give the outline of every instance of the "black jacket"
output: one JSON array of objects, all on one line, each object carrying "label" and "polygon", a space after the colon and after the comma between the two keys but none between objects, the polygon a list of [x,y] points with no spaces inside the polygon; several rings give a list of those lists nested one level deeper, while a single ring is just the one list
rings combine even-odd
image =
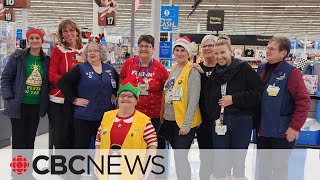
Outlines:
[{"label": "black jacket", "polygon": [[[11,118],[15,118],[20,119],[20,110],[22,98],[26,85],[26,62],[25,64],[27,54],[31,50],[29,49],[17,50],[10,56],[8,61],[2,73],[1,78],[1,85],[2,97],[5,102],[5,107],[4,114]],[[43,117],[46,114],[49,100],[48,90],[49,88],[48,73],[49,61],[50,57],[48,56],[41,50],[40,55],[40,59],[42,62],[42,66],[44,74],[43,77],[40,95],[40,113],[39,115]]]},{"label": "black jacket", "polygon": [[264,89],[263,84],[258,75],[250,66],[249,64],[238,59],[233,59],[231,63],[228,67],[222,67],[217,64],[216,68],[215,68],[210,76],[206,77],[205,73],[201,75],[202,83],[200,99],[200,108],[203,122],[213,121],[219,117],[220,111],[220,107],[218,104],[219,99],[222,97],[221,92],[221,85],[227,82],[227,95],[232,95],[233,105],[229,106],[225,108],[225,114],[247,114],[252,115],[255,107],[259,106],[263,89]]}]

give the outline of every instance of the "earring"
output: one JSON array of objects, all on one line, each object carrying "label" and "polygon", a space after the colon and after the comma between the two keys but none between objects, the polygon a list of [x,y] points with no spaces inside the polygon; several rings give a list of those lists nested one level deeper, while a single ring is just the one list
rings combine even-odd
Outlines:
[{"label": "earring", "polygon": [[62,42],[65,42],[65,39],[62,39]]}]

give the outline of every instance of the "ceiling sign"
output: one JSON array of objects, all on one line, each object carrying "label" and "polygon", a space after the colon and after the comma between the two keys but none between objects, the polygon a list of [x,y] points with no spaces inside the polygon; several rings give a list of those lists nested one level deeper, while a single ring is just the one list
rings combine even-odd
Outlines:
[{"label": "ceiling sign", "polygon": [[15,13],[14,9],[10,8],[1,8],[0,11],[0,21],[4,21],[15,22]]},{"label": "ceiling sign", "polygon": [[4,0],[0,0],[0,4],[1,2],[2,1],[2,4],[4,4],[4,7],[13,8],[31,8],[31,0]]},{"label": "ceiling sign", "polygon": [[223,31],[224,21],[224,10],[208,10],[207,21],[207,31]]},{"label": "ceiling sign", "polygon": [[98,25],[101,26],[115,26],[116,24],[116,11],[118,7],[117,3],[113,0],[95,0],[96,4],[99,6],[98,13]]}]

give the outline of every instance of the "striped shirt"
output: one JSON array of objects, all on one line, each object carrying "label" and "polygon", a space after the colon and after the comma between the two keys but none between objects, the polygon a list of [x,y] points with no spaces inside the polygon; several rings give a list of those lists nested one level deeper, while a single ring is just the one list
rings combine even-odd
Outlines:
[{"label": "striped shirt", "polygon": [[[113,126],[112,126],[110,135],[112,143],[113,142],[122,142],[120,143],[115,143],[118,144],[122,144],[131,126],[133,119],[133,117],[130,117],[130,118],[123,120],[116,118],[115,119]],[[158,142],[156,132],[151,122],[149,120],[144,129],[144,133],[143,136],[144,140],[147,144],[148,149],[151,146],[157,146]],[[97,133],[96,140],[96,145],[100,145],[101,139],[101,126],[100,126]]]}]

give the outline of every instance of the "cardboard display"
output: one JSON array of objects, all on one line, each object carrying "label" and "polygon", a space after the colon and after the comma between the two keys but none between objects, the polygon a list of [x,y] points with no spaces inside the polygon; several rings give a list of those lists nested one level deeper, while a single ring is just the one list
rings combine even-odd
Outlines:
[{"label": "cardboard display", "polygon": [[2,21],[15,22],[15,13],[14,9],[10,8],[4,8],[0,10],[0,21]]}]

